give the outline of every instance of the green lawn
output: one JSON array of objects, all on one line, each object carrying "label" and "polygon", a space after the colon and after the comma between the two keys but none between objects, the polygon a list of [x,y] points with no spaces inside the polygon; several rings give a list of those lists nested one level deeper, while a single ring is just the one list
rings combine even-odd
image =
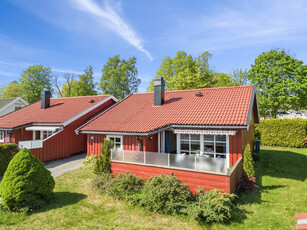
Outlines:
[{"label": "green lawn", "polygon": [[235,215],[230,224],[222,224],[204,225],[190,220],[186,217],[182,216],[170,216],[162,215],[150,212],[113,199],[107,196],[102,195],[91,189],[91,179],[94,175],[88,170],[83,168],[66,174],[56,179],[55,197],[51,204],[44,208],[30,215],[26,215],[22,213],[10,213],[0,211],[0,229],[7,229],[91,229],[200,229],[204,228],[215,229],[294,229],[296,222],[294,215],[301,212],[307,212],[307,149],[262,147],[261,156],[261,160],[256,163],[256,168],[258,183],[260,187],[248,193],[239,194],[238,205],[245,211]]}]

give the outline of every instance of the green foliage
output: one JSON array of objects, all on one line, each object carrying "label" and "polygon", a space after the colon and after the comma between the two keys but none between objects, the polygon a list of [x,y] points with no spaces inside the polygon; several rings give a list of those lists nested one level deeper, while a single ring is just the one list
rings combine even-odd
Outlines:
[{"label": "green foliage", "polygon": [[22,72],[21,76],[19,79],[20,85],[22,89],[22,93],[23,99],[25,99],[30,104],[35,102],[41,99],[41,91],[46,88],[46,89],[51,90],[51,70],[50,68],[44,67],[41,65],[32,65],[34,66],[30,66]]},{"label": "green foliage", "polygon": [[282,109],[287,110],[291,108],[299,109],[306,108],[307,104],[307,66],[303,65],[303,61],[298,60],[292,57],[283,50],[271,50],[268,52],[264,52],[255,59],[255,63],[251,68],[249,77],[252,83],[256,84],[258,91],[258,99],[261,116],[271,116],[276,118],[277,110]]},{"label": "green foliage", "polygon": [[9,164],[9,163],[13,157],[18,151],[18,147],[16,144],[10,143],[6,143],[4,144],[0,144],[0,176],[3,176]]},{"label": "green foliage", "polygon": [[225,193],[223,193],[219,190],[215,189],[208,192],[198,195],[195,202],[191,202],[188,206],[184,211],[187,215],[194,219],[199,221],[203,221],[208,223],[213,222],[217,222],[221,223],[226,221],[230,219],[233,212],[236,206],[232,203],[232,201],[236,195]]},{"label": "green foliage", "polygon": [[296,118],[298,119],[265,119],[260,121],[260,124],[255,125],[255,130],[259,131],[261,138],[261,145],[273,146],[294,147],[298,148],[305,147],[303,142],[306,138],[307,132],[307,119],[302,119]]},{"label": "green foliage", "polygon": [[74,97],[79,96],[78,93],[78,81],[75,79],[71,79],[68,83],[68,81],[63,84],[60,92],[58,92],[58,96],[61,97]]},{"label": "green foliage", "polygon": [[230,77],[233,81],[234,83],[234,85],[239,86],[243,86],[251,84],[251,82],[249,80],[249,72],[246,68],[245,70],[240,69],[236,69],[235,71],[234,69],[232,73],[230,73]]},{"label": "green foliage", "polygon": [[41,162],[27,149],[24,148],[16,154],[11,161],[5,173],[2,181],[0,185],[0,196],[2,197],[4,206],[10,209],[29,207],[27,208],[36,208],[44,204],[45,199],[47,199],[52,193],[55,183],[50,171],[47,170],[42,162]]},{"label": "green foliage", "polygon": [[136,195],[140,193],[143,188],[144,185],[146,180],[139,177],[137,177],[131,174],[127,171],[125,174],[121,173],[118,174],[117,177],[113,177],[113,175],[109,173],[103,173],[96,177],[93,182],[94,186],[94,188],[98,189],[101,193],[105,193],[110,195],[115,198],[128,201],[130,200],[134,200]]},{"label": "green foliage", "polygon": [[21,85],[16,81],[14,81],[10,83],[5,85],[4,87],[0,89],[0,98],[7,98],[20,97],[22,96],[22,92]]},{"label": "green foliage", "polygon": [[180,213],[182,209],[187,207],[188,202],[192,200],[192,194],[187,184],[184,184],[176,177],[173,174],[169,176],[162,174],[160,176],[152,177],[148,180],[142,191],[140,199],[139,204],[147,209],[151,210],[165,214],[169,214]]},{"label": "green foliage", "polygon": [[244,173],[250,177],[255,177],[254,162],[251,151],[250,146],[251,145],[247,144],[244,151],[243,156],[243,169]]},{"label": "green foliage", "polygon": [[94,170],[95,164],[96,166],[96,162],[98,158],[98,156],[96,155],[89,155],[91,156],[87,156],[83,161],[82,164],[87,168]]},{"label": "green foliage", "polygon": [[137,92],[138,87],[141,81],[141,80],[137,78],[138,72],[136,66],[136,59],[134,56],[127,61],[124,59],[121,60],[119,55],[115,55],[113,58],[109,58],[108,62],[104,66],[102,70],[102,75],[99,87],[103,92],[105,94],[110,94],[114,96],[120,100],[123,99],[132,93]]},{"label": "green foliage", "polygon": [[223,73],[214,73],[213,75],[214,87],[222,87],[233,86],[235,85],[232,79],[227,75]]},{"label": "green foliage", "polygon": [[123,200],[132,200],[135,195],[140,193],[144,185],[146,180],[139,177],[137,177],[131,174],[127,171],[125,174],[121,173],[120,173],[111,181],[111,185],[109,190],[108,193],[113,197]]},{"label": "green foliage", "polygon": [[[187,55],[187,53],[183,51],[179,51],[173,59],[168,56],[162,60],[160,67],[157,72],[156,77],[162,77],[165,81],[165,86],[166,90],[180,90],[187,89],[204,88],[211,87],[214,85],[212,72],[209,68],[208,60],[212,56],[207,52],[203,52],[200,56],[193,58],[192,55]],[[147,89],[147,91],[154,91],[154,79],[152,79],[150,85]]]},{"label": "green foliage", "polygon": [[111,172],[111,168],[110,164],[111,160],[111,148],[113,148],[114,144],[112,141],[105,139],[103,144],[101,146],[101,155],[99,155],[97,160],[96,161],[94,169],[94,173],[97,174],[105,173],[109,173]]},{"label": "green foliage", "polygon": [[97,95],[97,91],[95,90],[96,86],[97,83],[94,82],[93,71],[93,69],[91,65],[84,70],[84,74],[79,75],[79,80],[77,86],[77,92],[78,96],[86,96]]},{"label": "green foliage", "polygon": [[98,190],[102,193],[108,193],[110,191],[112,184],[112,179],[114,178],[113,174],[109,173],[102,173],[98,175],[98,176],[94,178],[93,183],[93,188],[97,189]]}]

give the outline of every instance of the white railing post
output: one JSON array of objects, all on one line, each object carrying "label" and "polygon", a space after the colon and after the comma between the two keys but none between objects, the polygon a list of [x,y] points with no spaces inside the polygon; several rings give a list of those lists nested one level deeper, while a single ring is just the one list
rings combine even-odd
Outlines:
[{"label": "white railing post", "polygon": [[146,152],[144,150],[144,164],[146,164]]},{"label": "white railing post", "polygon": [[196,163],[197,162],[196,157],[196,153],[195,156],[195,172],[197,170]]},{"label": "white railing post", "polygon": [[111,149],[111,162],[113,159],[113,149]]},{"label": "white railing post", "polygon": [[125,153],[123,149],[123,162],[125,162]]},{"label": "white railing post", "polygon": [[170,153],[168,153],[168,167],[170,167]]}]

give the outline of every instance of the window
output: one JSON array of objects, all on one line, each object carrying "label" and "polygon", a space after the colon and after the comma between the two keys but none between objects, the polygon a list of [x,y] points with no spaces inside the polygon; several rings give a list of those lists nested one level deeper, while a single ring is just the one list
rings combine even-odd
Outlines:
[{"label": "window", "polygon": [[114,149],[122,149],[122,136],[107,136],[107,139],[113,141],[114,145]]},{"label": "window", "polygon": [[44,133],[42,134],[43,138],[42,137],[43,141],[45,139],[52,135],[54,133],[51,131],[41,131]]},{"label": "window", "polygon": [[204,135],[204,154],[207,156],[217,158],[226,158],[226,143],[227,143],[226,139],[226,135]]},{"label": "window", "polygon": [[21,109],[22,108],[22,104],[15,104],[15,111]]},{"label": "window", "polygon": [[196,154],[196,152],[200,150],[200,135],[196,134],[181,134],[180,137],[180,151],[181,153],[192,154]]},{"label": "window", "polygon": [[0,142],[4,142],[4,137],[5,139],[4,132],[4,131],[0,131]]}]

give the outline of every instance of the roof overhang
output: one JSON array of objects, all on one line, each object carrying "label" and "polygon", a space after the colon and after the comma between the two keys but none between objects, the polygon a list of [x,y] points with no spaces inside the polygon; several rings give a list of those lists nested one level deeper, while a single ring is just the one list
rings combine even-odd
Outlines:
[{"label": "roof overhang", "polygon": [[233,136],[236,135],[237,131],[238,130],[219,130],[207,129],[203,130],[197,129],[175,129],[172,131],[176,134],[196,134],[213,135],[229,135]]},{"label": "roof overhang", "polygon": [[232,131],[240,129],[247,129],[247,125],[193,125],[175,124],[171,124],[159,128],[157,129],[146,132],[134,132],[114,131],[104,131],[84,130],[74,130],[78,133],[89,134],[104,134],[123,135],[136,135],[145,136],[152,135],[165,130],[174,128],[189,129],[204,129],[208,130],[213,129],[221,129]]},{"label": "roof overhang", "polygon": [[28,131],[55,131],[63,128],[60,126],[31,126],[29,127],[24,128]]}]

